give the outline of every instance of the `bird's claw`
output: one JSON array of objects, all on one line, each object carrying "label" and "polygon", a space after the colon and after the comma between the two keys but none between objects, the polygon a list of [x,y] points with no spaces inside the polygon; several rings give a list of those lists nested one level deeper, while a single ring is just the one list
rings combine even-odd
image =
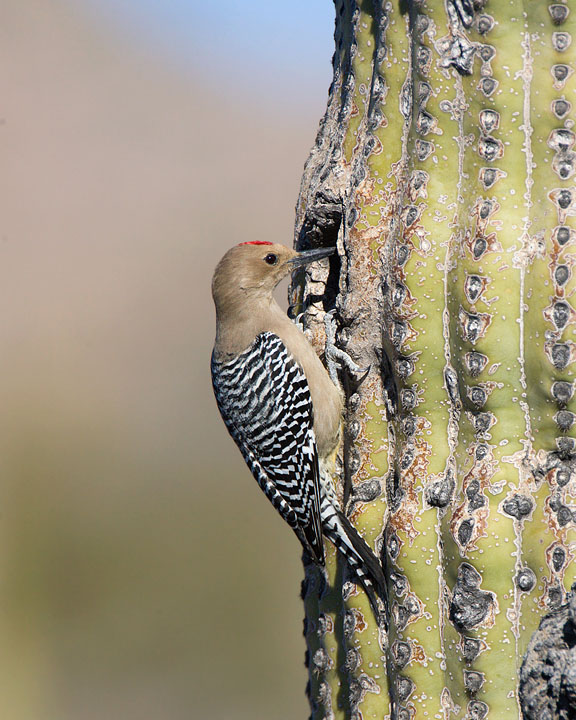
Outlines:
[{"label": "bird's claw", "polygon": [[293,322],[297,325],[302,332],[304,332],[305,328],[304,323],[304,319],[305,313],[301,312],[293,318]]},{"label": "bird's claw", "polygon": [[331,310],[325,314],[324,321],[326,336],[325,356],[329,374],[333,382],[338,386],[338,378],[337,369],[345,367],[354,375],[361,375],[363,380],[370,369],[370,365],[362,369],[357,363],[356,364],[346,352],[336,347],[336,329],[335,310]]}]

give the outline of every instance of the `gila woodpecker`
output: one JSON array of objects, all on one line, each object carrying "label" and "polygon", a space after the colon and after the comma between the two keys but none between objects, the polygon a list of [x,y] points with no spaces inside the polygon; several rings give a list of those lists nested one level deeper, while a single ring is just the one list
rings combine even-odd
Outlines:
[{"label": "gila woodpecker", "polygon": [[287,317],[273,298],[273,291],[280,280],[299,267],[332,254],[335,248],[297,252],[281,245],[264,242],[248,242],[231,248],[216,267],[212,283],[212,292],[216,310],[216,336],[211,365],[214,393],[223,420],[257,482],[275,508],[294,531],[306,551],[318,565],[324,566],[324,534],[345,557],[355,577],[366,590],[375,611],[380,616],[376,594],[386,606],[386,586],[382,567],[372,551],[349,522],[338,503],[331,478],[342,425],[343,392],[333,381],[300,328]]}]

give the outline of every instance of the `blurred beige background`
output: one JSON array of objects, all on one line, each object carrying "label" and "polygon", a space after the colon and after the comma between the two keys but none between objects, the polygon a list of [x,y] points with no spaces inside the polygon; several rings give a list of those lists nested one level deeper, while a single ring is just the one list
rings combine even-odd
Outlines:
[{"label": "blurred beige background", "polygon": [[302,170],[324,106],[328,83],[314,96],[299,94],[296,82],[283,100],[222,90],[209,67],[195,75],[179,71],[136,42],[128,42],[80,0],[3,0],[0,27],[0,336],[2,379],[0,386],[0,658],[0,714],[7,720],[166,720],[306,717],[300,593],[300,545],[263,498],[220,422],[210,389],[209,364],[214,319],[208,283],[215,263],[230,245],[252,239],[292,242],[293,214]]}]

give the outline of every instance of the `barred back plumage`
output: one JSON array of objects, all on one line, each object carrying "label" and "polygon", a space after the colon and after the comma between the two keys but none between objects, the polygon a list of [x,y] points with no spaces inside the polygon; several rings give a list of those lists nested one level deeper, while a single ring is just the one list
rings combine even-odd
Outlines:
[{"label": "barred back plumage", "polygon": [[212,358],[212,375],[215,397],[225,423],[250,469],[268,498],[281,513],[315,560],[322,564],[324,560],[319,500],[320,496],[318,462],[313,426],[313,408],[307,381],[302,370],[290,355],[281,340],[271,332],[259,334],[247,350],[226,362]]}]

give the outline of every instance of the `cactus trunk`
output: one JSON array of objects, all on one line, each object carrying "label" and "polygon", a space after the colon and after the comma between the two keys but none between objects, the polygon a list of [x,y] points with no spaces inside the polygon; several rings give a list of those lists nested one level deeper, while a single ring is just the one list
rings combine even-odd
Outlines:
[{"label": "cactus trunk", "polygon": [[310,297],[306,319],[313,329],[324,310],[336,307],[340,324],[339,343],[369,372],[362,382],[347,378],[346,429],[337,484],[350,517],[385,565],[390,594],[389,633],[376,625],[366,596],[351,582],[334,552],[328,559],[329,583],[312,567],[307,567],[303,590],[312,718],[447,718],[559,717],[575,695],[569,638],[549,643],[556,654],[547,660],[531,646],[524,672],[528,685],[519,688],[520,667],[542,618],[551,611],[571,623],[570,587],[574,579],[576,478],[574,374],[576,313],[573,307],[576,205],[574,136],[575,45],[571,45],[576,3],[535,0],[336,1],[334,73],[327,109],[305,170],[297,212],[297,245],[338,243],[340,262],[328,275],[308,276],[292,298]]}]

